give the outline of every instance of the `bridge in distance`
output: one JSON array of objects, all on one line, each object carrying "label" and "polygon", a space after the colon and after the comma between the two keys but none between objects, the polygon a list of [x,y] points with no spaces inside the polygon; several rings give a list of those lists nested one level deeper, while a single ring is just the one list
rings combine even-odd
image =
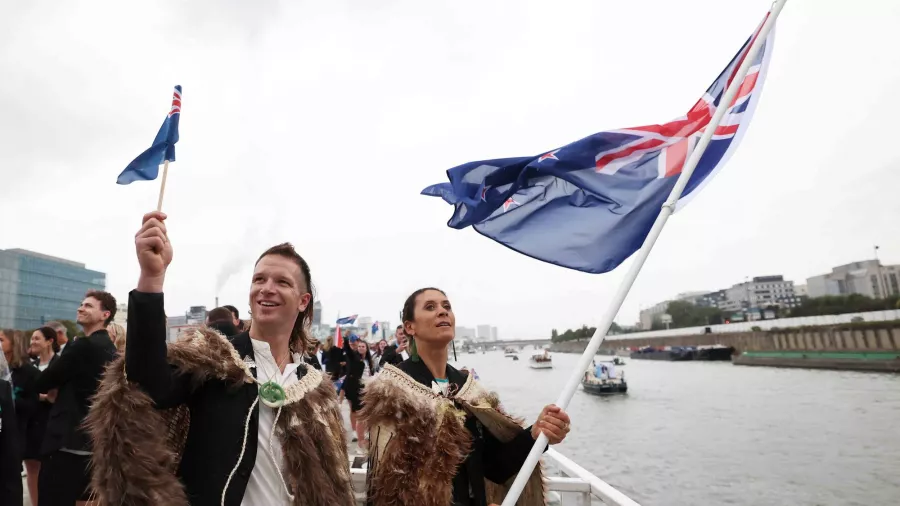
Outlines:
[{"label": "bridge in distance", "polygon": [[492,341],[466,342],[469,346],[480,349],[483,348],[489,348],[495,346],[499,349],[501,349],[508,346],[513,347],[538,346],[545,346],[551,344],[551,339],[538,339],[536,340],[500,340]]}]

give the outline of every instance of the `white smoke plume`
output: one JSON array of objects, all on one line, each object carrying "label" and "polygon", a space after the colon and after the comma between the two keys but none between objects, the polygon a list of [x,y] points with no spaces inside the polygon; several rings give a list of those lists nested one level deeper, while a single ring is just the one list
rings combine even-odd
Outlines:
[{"label": "white smoke plume", "polygon": [[279,218],[273,219],[269,218],[261,225],[259,219],[252,219],[245,230],[241,238],[233,247],[228,249],[228,254],[221,266],[216,278],[216,287],[215,291],[216,297],[229,280],[244,269],[250,268],[258,256],[267,248],[282,241],[278,240],[281,221],[279,212],[274,214]]}]

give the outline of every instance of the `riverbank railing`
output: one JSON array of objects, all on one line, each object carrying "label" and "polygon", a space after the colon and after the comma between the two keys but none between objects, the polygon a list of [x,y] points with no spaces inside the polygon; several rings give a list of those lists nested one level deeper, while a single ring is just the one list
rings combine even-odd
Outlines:
[{"label": "riverbank railing", "polygon": [[[546,481],[549,504],[555,506],[589,506],[600,504],[611,506],[641,506],[611,485],[591,473],[568,458],[553,449],[548,449],[544,454],[543,458],[547,472],[556,474],[548,476]],[[357,504],[361,506],[365,505],[365,493],[366,463],[357,461],[355,468],[351,458],[351,473],[353,488],[356,492]]]}]

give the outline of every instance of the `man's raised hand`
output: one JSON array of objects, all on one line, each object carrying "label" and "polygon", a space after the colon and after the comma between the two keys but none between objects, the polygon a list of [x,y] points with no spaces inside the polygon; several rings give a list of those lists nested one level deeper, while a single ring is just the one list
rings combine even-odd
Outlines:
[{"label": "man's raised hand", "polygon": [[137,256],[141,270],[137,290],[141,292],[154,293],[162,292],[166,271],[173,258],[173,250],[168,238],[165,223],[167,216],[163,212],[154,211],[144,215],[142,226],[135,236],[135,245]]}]

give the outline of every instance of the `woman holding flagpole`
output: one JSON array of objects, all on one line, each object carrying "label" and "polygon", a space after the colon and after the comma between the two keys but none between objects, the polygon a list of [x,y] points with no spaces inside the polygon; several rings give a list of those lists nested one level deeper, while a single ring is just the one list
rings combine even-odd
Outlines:
[{"label": "woman holding flagpole", "polygon": [[[544,408],[534,425],[526,429],[500,407],[499,399],[470,375],[448,365],[448,344],[454,339],[455,317],[446,294],[435,287],[416,290],[406,301],[402,313],[404,329],[409,338],[410,359],[396,366],[388,365],[365,386],[365,402],[358,418],[369,428],[369,458],[367,494],[368,505],[433,506],[484,506],[501,501],[506,493],[505,483],[517,473],[539,433],[545,434],[552,445],[561,442],[569,431],[569,416],[553,404]],[[523,506],[544,506],[542,471],[535,469],[519,504]]]}]

